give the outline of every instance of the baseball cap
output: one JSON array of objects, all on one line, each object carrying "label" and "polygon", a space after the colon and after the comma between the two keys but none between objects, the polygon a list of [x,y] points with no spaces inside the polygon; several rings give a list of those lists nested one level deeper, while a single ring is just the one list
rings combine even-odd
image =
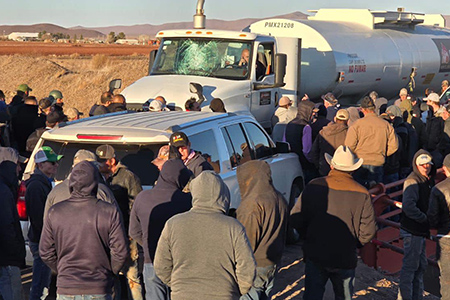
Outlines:
[{"label": "baseball cap", "polygon": [[432,157],[429,155],[425,153],[424,153],[420,155],[416,158],[416,165],[420,165],[429,164],[433,165],[432,161]]},{"label": "baseball cap", "polygon": [[46,162],[46,161],[51,162],[56,162],[63,158],[63,155],[58,155],[54,152],[52,148],[48,146],[44,146],[40,148],[39,149],[34,156],[36,164],[37,163]]},{"label": "baseball cap", "polygon": [[408,92],[406,88],[402,88],[399,93],[399,96],[406,95],[408,94]]},{"label": "baseball cap", "polygon": [[174,132],[170,137],[169,142],[170,140],[170,145],[176,147],[176,148],[189,145],[189,140],[187,136],[182,132]]},{"label": "baseball cap", "polygon": [[17,164],[18,162],[22,163],[26,163],[28,160],[28,158],[21,156],[16,149],[8,147],[0,147],[0,163],[4,162],[5,161],[10,161]]},{"label": "baseball cap", "polygon": [[375,107],[375,105],[372,99],[371,98],[366,96],[366,98],[365,96],[361,102],[361,108],[370,108]]},{"label": "baseball cap", "polygon": [[96,148],[96,154],[100,160],[107,160],[115,157],[115,151],[113,147],[109,145],[102,145]]},{"label": "baseball cap", "polygon": [[25,93],[25,92],[29,91],[33,91],[32,90],[27,84],[20,84],[17,89],[17,91],[21,91]]},{"label": "baseball cap", "polygon": [[165,145],[160,148],[157,157],[151,162],[155,164],[158,163],[165,161],[169,159],[170,147],[169,145]]},{"label": "baseball cap", "polygon": [[73,160],[73,165],[75,165],[82,161],[86,161],[95,162],[97,161],[97,159],[96,155],[92,152],[88,150],[82,149],[81,149],[76,152],[74,157]]},{"label": "baseball cap", "polygon": [[284,96],[280,98],[279,102],[279,106],[285,106],[290,104],[291,102],[292,104],[292,100],[291,100],[286,96]]},{"label": "baseball cap", "polygon": [[149,111],[157,112],[162,111],[163,107],[161,102],[157,100],[154,100],[150,102],[149,107]]},{"label": "baseball cap", "polygon": [[53,104],[53,100],[49,98],[44,98],[40,100],[39,101],[39,106],[41,109],[45,109],[49,107]]},{"label": "baseball cap", "polygon": [[401,108],[395,105],[391,105],[386,109],[386,113],[390,116],[395,117],[402,117],[403,115],[403,111],[402,113]]},{"label": "baseball cap", "polygon": [[349,119],[349,114],[347,110],[345,109],[339,109],[336,114],[336,119],[346,121]]},{"label": "baseball cap", "polygon": [[76,108],[71,107],[66,109],[65,108],[65,113],[68,119],[71,120],[75,119],[76,118],[81,115],[83,114],[79,112]]},{"label": "baseball cap", "polygon": [[335,96],[330,92],[328,93],[324,95],[323,94],[321,98],[326,101],[333,105],[335,105],[339,102],[338,101],[335,97]]},{"label": "baseball cap", "polygon": [[429,97],[427,97],[422,100],[426,101],[439,102],[440,101],[439,96],[437,93],[431,93],[427,96]]}]

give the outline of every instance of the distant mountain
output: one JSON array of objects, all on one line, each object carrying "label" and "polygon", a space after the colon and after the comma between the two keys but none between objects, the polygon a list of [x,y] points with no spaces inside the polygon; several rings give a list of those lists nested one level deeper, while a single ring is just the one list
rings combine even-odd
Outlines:
[{"label": "distant mountain", "polygon": [[[158,31],[172,29],[183,29],[192,28],[192,21],[187,22],[183,22],[169,23],[158,25],[145,24],[128,26],[114,26],[102,27],[88,28],[90,29],[102,32],[106,35],[111,32],[119,33],[120,32],[124,32],[127,37],[136,37],[142,34],[151,36],[155,36]],[[261,19],[274,18],[302,19],[306,19],[308,15],[301,12],[294,12],[294,13],[264,18],[250,18],[228,21],[213,19],[206,19],[207,27],[211,29],[232,30],[240,30]],[[77,29],[81,27],[73,27]]]},{"label": "distant mountain", "polygon": [[0,34],[8,35],[13,32],[23,32],[38,33],[44,31],[48,33],[55,33],[53,34],[59,33],[68,34],[72,37],[76,34],[79,38],[82,34],[86,38],[102,38],[106,36],[101,32],[91,29],[84,28],[80,26],[76,28],[66,28],[52,24],[42,23],[44,24],[24,25],[0,25]]}]

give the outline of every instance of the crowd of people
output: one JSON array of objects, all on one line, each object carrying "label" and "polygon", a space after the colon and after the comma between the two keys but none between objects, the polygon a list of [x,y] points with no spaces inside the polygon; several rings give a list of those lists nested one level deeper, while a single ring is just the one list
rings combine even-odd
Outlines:
[{"label": "crowd of people", "polygon": [[[304,173],[305,188],[290,212],[285,197],[274,188],[269,164],[263,160],[251,160],[235,168],[242,202],[235,213],[230,215],[230,191],[213,167],[200,153],[191,148],[189,137],[183,132],[174,132],[152,162],[161,172],[152,190],[143,190],[139,178],[120,161],[113,146],[101,145],[93,152],[81,148],[74,156],[71,171],[67,179],[55,186],[54,179],[61,157],[46,145],[34,153],[35,170],[26,183],[25,203],[30,222],[28,238],[33,258],[33,275],[29,300],[43,299],[48,293],[52,272],[57,274],[57,293],[60,300],[121,299],[120,275],[125,279],[128,299],[271,299],[275,276],[285,247],[288,226],[296,229],[302,242],[305,265],[305,300],[322,299],[327,281],[331,280],[336,299],[352,299],[358,248],[371,241],[376,231],[375,215],[368,188],[379,182],[389,183],[404,177],[403,210],[400,222],[405,254],[400,279],[399,299],[421,299],[423,292],[423,273],[426,267],[425,242],[431,228],[437,228],[440,239],[439,255],[444,299],[449,293],[445,282],[450,281],[450,271],[446,265],[450,252],[446,239],[450,226],[450,180],[434,185],[435,169],[442,166],[446,175],[450,177],[450,115],[448,82],[443,81],[441,96],[429,90],[423,102],[400,90],[400,99],[391,104],[374,92],[362,100],[360,107],[340,108],[338,99],[331,93],[324,94],[320,103],[314,103],[305,97],[294,108],[289,97],[282,97],[273,118],[273,136],[275,140],[286,141],[298,156]],[[25,244],[15,204],[20,167],[43,132],[68,119],[71,109],[64,108],[62,92],[55,90],[39,102],[27,93],[32,90],[26,85],[20,85],[17,94],[8,106],[0,106],[0,114],[5,111],[11,126],[12,143],[0,148],[0,293],[4,300],[23,299],[20,270],[25,263]],[[102,93],[100,104],[93,106],[89,115],[98,115],[127,109],[124,96]],[[147,104],[150,111],[172,110],[160,95]],[[223,102],[215,98],[209,108],[215,112],[226,112]],[[185,110],[198,110],[198,103],[189,98]]]}]

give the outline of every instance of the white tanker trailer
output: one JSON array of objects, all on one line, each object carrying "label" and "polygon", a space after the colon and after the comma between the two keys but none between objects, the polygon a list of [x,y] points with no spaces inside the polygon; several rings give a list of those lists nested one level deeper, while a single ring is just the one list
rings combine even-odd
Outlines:
[{"label": "white tanker trailer", "polygon": [[[156,55],[151,56],[151,64],[149,75],[137,81],[122,91],[130,107],[140,109],[147,100],[162,94],[168,103],[184,109],[184,103],[194,92],[205,110],[213,98],[222,98],[228,111],[250,111],[264,127],[270,127],[270,120],[281,95],[288,95],[295,102],[306,93],[313,101],[328,92],[332,92],[344,103],[355,103],[372,90],[389,99],[396,96],[401,87],[409,87],[416,95],[421,95],[427,86],[439,91],[441,81],[450,77],[450,30],[444,28],[444,18],[440,15],[428,15],[403,12],[378,12],[365,9],[322,9],[306,20],[269,19],[256,22],[240,32],[204,29],[203,1],[199,0],[194,22],[195,29],[160,31],[157,36],[161,43]],[[248,49],[249,62],[241,65],[241,59],[244,49]]]}]

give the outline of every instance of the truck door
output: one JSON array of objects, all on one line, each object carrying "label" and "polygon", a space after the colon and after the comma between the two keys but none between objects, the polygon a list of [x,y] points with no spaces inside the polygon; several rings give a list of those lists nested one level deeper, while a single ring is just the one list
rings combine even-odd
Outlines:
[{"label": "truck door", "polygon": [[[264,128],[271,128],[271,118],[275,110],[279,92],[279,88],[268,88],[264,89],[252,89],[251,112]],[[253,82],[272,84],[274,83],[274,75],[273,71],[274,59],[274,43],[262,43],[260,44],[254,44],[257,48],[252,58],[253,64],[251,78]]]}]

